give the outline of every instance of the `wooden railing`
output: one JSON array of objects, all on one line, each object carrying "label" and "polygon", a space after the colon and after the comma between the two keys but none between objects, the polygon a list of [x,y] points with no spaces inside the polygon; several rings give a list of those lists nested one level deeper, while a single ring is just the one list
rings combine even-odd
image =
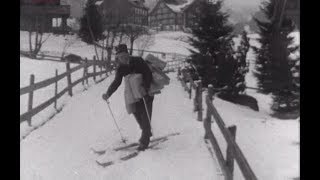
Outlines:
[{"label": "wooden railing", "polygon": [[[179,68],[178,74],[178,78],[181,82],[183,87],[189,94],[189,98],[192,99],[192,94],[193,88],[195,92],[194,99],[194,110],[197,111],[198,117],[197,121],[203,121],[205,133],[204,137],[207,142],[209,140],[214,150],[216,156],[224,174],[226,180],[233,180],[234,174],[234,160],[236,161],[244,178],[247,180],[257,180],[257,178],[246,159],[243,153],[238,145],[235,140],[236,138],[236,127],[235,125],[228,127],[226,127],[225,123],[212,103],[214,91],[216,91],[219,89],[214,89],[210,84],[207,90],[206,102],[207,107],[205,119],[203,119],[202,94],[203,90],[201,80],[194,82],[189,74],[180,71]],[[213,117],[227,143],[226,158],[223,157],[222,151],[217,140],[216,139],[211,128],[211,117]],[[188,87],[186,81],[190,82]]]},{"label": "wooden railing", "polygon": [[[54,103],[54,107],[56,108],[58,99],[68,92],[71,97],[73,94],[73,87],[80,83],[84,84],[88,84],[88,79],[92,77],[95,82],[97,82],[97,75],[101,78],[103,74],[106,74],[106,78],[111,70],[105,66],[105,62],[101,61],[96,61],[96,59],[94,56],[93,60],[89,60],[85,59],[85,60],[82,64],[75,66],[77,67],[70,68],[70,63],[66,61],[66,72],[59,75],[56,69],[56,76],[39,82],[35,83],[35,78],[34,74],[30,75],[30,85],[20,89],[20,96],[28,94],[28,111],[20,115],[20,123],[27,121],[29,126],[31,126],[31,120],[33,116],[34,116],[49,106]],[[46,87],[54,84],[55,86],[54,96],[36,107],[33,107],[33,103],[34,99],[33,98],[35,91]],[[67,78],[67,86],[62,91],[58,92],[58,81],[65,79],[63,78]],[[80,79],[74,80],[71,77],[72,73],[80,70],[83,70],[83,75]],[[91,73],[88,72],[88,68],[92,66],[94,71]],[[97,69],[100,68],[100,71]]]},{"label": "wooden railing", "polygon": [[184,58],[182,58],[178,59],[169,61],[167,61],[167,64],[165,68],[164,69],[165,72],[173,72],[179,69],[180,68],[182,68],[186,66],[186,62]]},{"label": "wooden railing", "polygon": [[[164,55],[165,57],[166,55],[167,64],[164,70],[164,72],[171,72],[175,71],[179,68],[186,66],[186,61],[187,56],[175,53],[169,53],[154,51],[148,51],[146,50],[143,52],[153,54],[153,55],[157,55],[157,57]],[[46,54],[42,53],[37,55],[37,59],[55,61],[64,63],[66,61],[61,60],[61,56],[51,55]],[[26,51],[21,51],[20,49],[20,53],[21,55],[29,57],[30,55],[30,53]],[[78,62],[81,63],[83,63],[83,61]],[[139,50],[134,50],[137,51],[141,51]],[[114,55],[113,53],[112,55]]]}]

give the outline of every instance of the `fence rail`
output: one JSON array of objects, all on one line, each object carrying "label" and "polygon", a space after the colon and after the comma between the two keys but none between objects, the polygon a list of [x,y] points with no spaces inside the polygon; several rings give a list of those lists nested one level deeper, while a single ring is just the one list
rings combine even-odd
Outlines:
[{"label": "fence rail", "polygon": [[[106,74],[106,78],[111,70],[106,66],[102,66],[106,68],[104,70],[101,65],[105,65],[105,62],[96,61],[94,57],[93,60],[86,60],[81,64],[77,65],[76,67],[70,68],[70,62],[66,62],[66,72],[62,73],[59,76],[56,69],[56,76],[36,83],[34,83],[34,79],[35,79],[34,75],[30,75],[30,85],[20,89],[20,96],[25,94],[29,94],[28,103],[28,110],[20,116],[20,123],[25,122],[23,121],[28,121],[29,126],[31,126],[31,120],[33,116],[34,116],[52,104],[56,107],[56,103],[58,99],[68,92],[71,97],[73,95],[72,88],[82,82],[83,86],[85,81],[88,85],[88,79],[92,77],[96,83],[96,77],[98,76],[102,77],[103,74]],[[36,90],[42,89],[50,85],[55,85],[55,91],[53,97],[47,100],[36,107],[33,107],[33,96]],[[58,93],[58,82],[67,77],[67,86],[63,90]],[[76,80],[72,81],[71,75],[75,72],[83,69],[83,76]],[[94,73],[88,73],[88,69],[93,65]],[[100,70],[98,73],[96,66],[100,66]]]},{"label": "fence rail", "polygon": [[[61,56],[57,56],[49,55],[43,53],[36,56],[38,58],[66,63],[66,72],[58,75],[56,71],[56,76],[36,83],[34,82],[35,76],[31,75],[33,79],[32,82],[30,80],[30,85],[20,88],[20,96],[27,94],[29,95],[28,106],[28,111],[20,115],[20,123],[28,120],[28,124],[31,125],[31,120],[33,116],[34,116],[52,104],[56,107],[57,101],[62,96],[67,92],[72,97],[72,88],[81,82],[84,84],[84,82],[88,83],[88,78],[92,78],[96,83],[96,76],[101,76],[105,73],[111,72],[111,68],[106,69],[108,64],[107,61],[97,61],[95,57],[91,60],[87,60],[87,59],[77,62],[79,65],[70,69],[70,62],[61,60]],[[186,65],[186,56],[180,54],[174,53],[167,53],[163,52],[153,51],[144,50],[143,52],[147,52],[152,54],[163,55],[167,57],[166,59],[170,59],[165,67],[164,72],[171,72],[183,67]],[[55,96],[41,104],[36,107],[33,107],[33,96],[35,91],[43,88],[55,84]],[[59,93],[57,91],[57,86],[58,82],[67,77],[68,86]],[[72,83],[71,74],[82,69],[83,69],[83,77],[73,82]],[[26,51],[20,51],[20,54],[30,57],[30,53]],[[88,74],[88,68],[93,66],[93,72]],[[142,50],[134,49],[134,51],[138,52]],[[99,66],[101,71],[98,72]],[[105,69],[103,72],[103,66]]]},{"label": "fence rail", "polygon": [[[234,164],[235,160],[243,176],[247,180],[257,180],[257,178],[240,148],[236,142],[236,131],[237,127],[233,125],[227,128],[222,118],[219,114],[217,110],[212,103],[213,99],[213,92],[218,89],[214,89],[212,85],[208,86],[206,100],[207,109],[205,118],[203,120],[202,107],[202,94],[203,90],[201,80],[194,82],[189,74],[185,72],[181,72],[179,68],[178,73],[178,78],[184,88],[189,94],[189,98],[192,99],[192,91],[195,90],[194,103],[194,111],[197,111],[198,117],[197,121],[203,121],[203,124],[205,132],[204,138],[210,142],[214,150],[216,156],[224,174],[226,180],[233,180]],[[222,151],[220,147],[218,142],[215,137],[211,127],[211,117],[213,117],[227,144],[226,154],[226,158],[223,157]],[[189,86],[187,85],[187,81],[189,82]]]}]

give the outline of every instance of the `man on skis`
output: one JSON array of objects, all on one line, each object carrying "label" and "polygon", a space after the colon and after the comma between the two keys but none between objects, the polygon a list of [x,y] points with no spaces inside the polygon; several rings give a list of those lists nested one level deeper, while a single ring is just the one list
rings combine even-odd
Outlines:
[{"label": "man on skis", "polygon": [[[142,85],[145,91],[145,92],[149,92],[152,80],[152,73],[147,63],[140,57],[134,57],[129,55],[126,44],[120,44],[116,49],[116,63],[117,67],[116,69],[115,78],[109,87],[106,93],[102,95],[102,98],[107,101],[109,98],[117,89],[121,84],[124,77],[130,74],[142,74]],[[152,107],[154,96],[148,93],[137,102],[133,103],[133,113],[136,120],[139,126],[142,131],[141,136],[139,140],[139,145],[138,150],[143,150],[147,148],[150,142],[150,137],[152,136],[150,123],[151,119],[152,111]]]}]

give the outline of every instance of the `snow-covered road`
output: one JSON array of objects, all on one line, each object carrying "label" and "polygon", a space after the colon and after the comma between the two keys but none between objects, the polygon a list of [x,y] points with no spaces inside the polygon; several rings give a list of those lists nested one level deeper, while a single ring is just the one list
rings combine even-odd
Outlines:
[{"label": "snow-covered road", "polygon": [[[192,101],[188,99],[187,94],[176,79],[175,74],[171,74],[171,84],[164,89],[161,95],[156,96],[154,102],[152,125],[154,137],[162,136],[179,131],[180,135],[170,137],[169,140],[159,145],[157,150],[149,150],[130,160],[104,168],[98,166],[95,162],[99,157],[90,150],[90,148],[100,149],[105,148],[110,148],[122,145],[121,140],[106,104],[101,98],[114,76],[112,76],[86,91],[76,95],[71,99],[60,113],[42,127],[32,133],[20,143],[20,177],[24,180],[36,180],[40,179],[51,180],[70,180],[81,179],[85,180],[126,179],[158,179],[165,180],[172,179],[176,180],[195,179],[205,180],[222,179],[218,164],[211,156],[203,140],[203,128],[202,123],[196,121],[196,115],[192,110]],[[140,131],[134,117],[127,114],[124,104],[122,84],[110,100],[111,107],[123,134],[129,143],[137,141],[140,135]]]}]

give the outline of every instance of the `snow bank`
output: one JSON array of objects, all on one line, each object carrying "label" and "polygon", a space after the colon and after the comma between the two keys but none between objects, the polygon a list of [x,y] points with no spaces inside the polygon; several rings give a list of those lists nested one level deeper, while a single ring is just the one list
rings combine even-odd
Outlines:
[{"label": "snow bank", "polygon": [[[58,74],[66,72],[66,67],[65,63],[61,62],[55,62],[43,60],[35,60],[23,57],[20,57],[20,88],[24,87],[29,86],[30,82],[30,76],[32,73],[35,77],[35,83],[51,78],[55,76],[55,70],[58,70]],[[58,111],[51,105],[36,115],[32,119],[32,127],[29,127],[26,122],[20,123],[20,138],[22,138],[29,134],[33,130],[41,126],[53,116]],[[44,88],[34,91],[33,102],[33,108],[43,103],[54,96],[55,87],[54,83]],[[27,112],[28,102],[28,94],[23,94],[25,95],[20,96],[20,114]],[[63,107],[70,97],[66,94],[57,100],[57,108],[59,109]],[[83,76],[83,71],[80,70],[73,73],[72,74],[71,78],[73,82]],[[58,82],[58,92],[67,87],[67,79],[65,78]],[[84,88],[81,83],[73,88],[74,95],[84,90]],[[91,66],[88,70],[88,72],[93,72],[93,68]],[[76,66],[79,64],[71,64],[70,66],[71,68]],[[92,84],[92,78],[90,78],[88,83]]]},{"label": "snow bank", "polygon": [[[300,126],[300,122],[295,120],[291,121],[284,121],[273,118],[260,112],[256,112],[244,107],[227,102],[218,98],[213,101],[215,106],[225,122],[227,126],[233,125],[237,125],[237,133],[236,140],[243,152],[253,170],[258,178],[258,179],[269,180],[269,179],[276,180],[292,179],[299,176],[300,170],[299,164],[300,160],[300,136],[299,132]],[[223,144],[224,140],[216,124],[213,124],[213,131],[217,136],[219,143]],[[242,175],[241,175],[238,167],[236,166],[235,180],[241,179]],[[227,149],[225,145],[223,149]]]},{"label": "snow bank", "polygon": [[[41,52],[43,52],[47,54],[57,56],[61,56],[62,53],[66,44],[70,43],[70,47],[66,49],[66,53],[71,53],[76,54],[82,57],[86,57],[90,59],[95,55],[94,47],[83,42],[79,39],[78,40],[77,35],[56,35],[44,33],[43,39],[48,38],[42,47]],[[29,49],[29,45],[28,32],[24,31],[20,31],[20,50],[28,51]],[[34,34],[33,37],[34,39]]]}]

